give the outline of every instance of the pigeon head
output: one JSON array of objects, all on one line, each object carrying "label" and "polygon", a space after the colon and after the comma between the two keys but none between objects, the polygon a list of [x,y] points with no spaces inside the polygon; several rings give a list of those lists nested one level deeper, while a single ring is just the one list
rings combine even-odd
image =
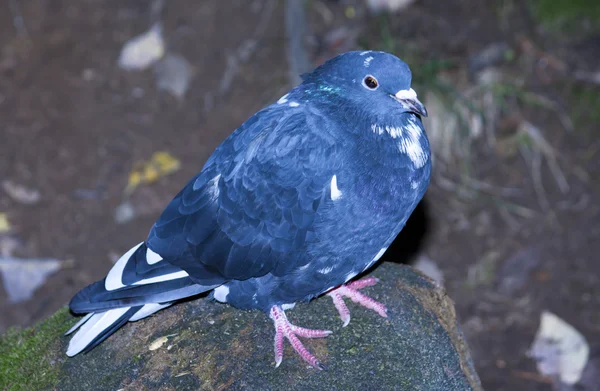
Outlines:
[{"label": "pigeon head", "polygon": [[311,88],[325,92],[320,96],[325,96],[327,100],[340,104],[346,102],[363,107],[369,112],[380,118],[385,118],[390,115],[394,116],[403,113],[411,113],[421,116],[427,116],[427,112],[423,104],[417,99],[417,95],[411,87],[411,72],[407,64],[394,55],[385,52],[371,51],[351,51],[338,56],[324,63],[309,74],[303,76],[304,84],[311,85]]}]

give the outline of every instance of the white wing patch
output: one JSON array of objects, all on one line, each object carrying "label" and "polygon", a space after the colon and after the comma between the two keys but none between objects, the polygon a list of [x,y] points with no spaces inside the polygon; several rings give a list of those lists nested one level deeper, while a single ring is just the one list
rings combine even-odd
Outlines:
[{"label": "white wing patch", "polygon": [[330,189],[331,195],[331,199],[335,201],[335,200],[339,199],[342,195],[342,192],[338,189],[337,184],[337,179],[336,175],[333,175],[331,181]]},{"label": "white wing patch", "polygon": [[144,242],[140,242],[140,243],[132,248],[123,255],[115,264],[111,269],[108,274],[105,280],[105,289],[109,291],[114,290],[121,288],[125,286],[122,282],[122,275],[125,267],[128,261],[131,256]]},{"label": "white wing patch", "polygon": [[172,273],[141,280],[134,283],[132,284],[135,285],[141,285],[150,284],[154,283],[167,281],[181,278],[188,277],[188,273],[182,270],[182,271]]},{"label": "white wing patch", "polygon": [[[120,258],[109,272],[105,280],[105,290],[110,291],[125,287],[125,286],[122,282],[122,275],[125,267],[132,254],[143,244],[143,241],[129,250]],[[187,277],[188,273],[182,270],[182,271],[172,273],[164,275],[141,280],[134,283],[133,285],[141,285],[172,280],[175,279]],[[146,258],[148,263],[151,264],[159,262],[163,258],[149,248],[146,253]]]},{"label": "white wing patch", "polygon": [[160,262],[163,258],[158,254],[149,248],[147,248],[146,255],[146,260],[149,265],[151,265]]}]

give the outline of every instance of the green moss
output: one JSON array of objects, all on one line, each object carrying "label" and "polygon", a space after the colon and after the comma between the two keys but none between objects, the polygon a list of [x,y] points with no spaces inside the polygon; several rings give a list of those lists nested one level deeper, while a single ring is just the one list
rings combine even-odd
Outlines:
[{"label": "green moss", "polygon": [[26,329],[12,328],[0,337],[0,390],[40,390],[52,387],[57,384],[60,370],[60,365],[55,361],[54,352],[58,349],[52,349],[59,342],[59,338],[65,331],[73,318],[69,316],[67,307],[57,311],[54,315],[35,326]]}]

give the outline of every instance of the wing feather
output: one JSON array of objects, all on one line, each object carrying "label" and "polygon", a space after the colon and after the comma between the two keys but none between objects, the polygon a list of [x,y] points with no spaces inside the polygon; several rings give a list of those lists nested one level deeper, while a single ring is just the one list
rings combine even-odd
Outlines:
[{"label": "wing feather", "polygon": [[[221,275],[224,281],[235,279],[241,280],[263,275],[276,268],[282,270],[292,267],[310,235],[319,205],[326,194],[339,150],[332,142],[332,137],[322,137],[321,131],[308,124],[317,122],[306,118],[315,114],[308,111],[270,106],[252,117],[219,146],[208,160],[200,174],[191,180],[171,202],[153,227],[147,241],[148,247],[159,254],[170,263],[186,271],[195,283],[206,283],[204,274]],[[283,261],[286,265],[277,267]]]}]

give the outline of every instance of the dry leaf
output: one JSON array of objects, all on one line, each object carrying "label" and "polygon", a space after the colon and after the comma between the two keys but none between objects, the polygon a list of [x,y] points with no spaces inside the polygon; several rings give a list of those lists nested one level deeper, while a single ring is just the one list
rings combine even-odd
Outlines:
[{"label": "dry leaf", "polygon": [[63,262],[55,259],[26,259],[11,257],[0,257],[0,271],[2,275],[3,283],[5,289],[8,295],[9,303],[14,304],[30,299],[33,295],[36,289],[42,285],[49,276],[61,268]]},{"label": "dry leaf", "polygon": [[30,189],[24,186],[9,180],[5,180],[1,183],[4,190],[11,198],[20,203],[29,205],[37,203],[40,200],[41,196],[39,191],[34,189]]},{"label": "dry leaf", "polygon": [[561,381],[566,384],[571,385],[577,383],[580,379],[589,357],[589,346],[583,335],[572,326],[554,314],[545,310],[541,315],[541,319],[540,326],[536,334],[535,339],[528,353],[528,356],[534,358],[537,362],[538,371],[545,376],[553,376],[558,375]]},{"label": "dry leaf", "polygon": [[172,334],[164,336],[158,338],[152,342],[149,346],[149,350],[152,351],[156,350],[163,346],[168,340],[169,337],[172,337],[178,335],[176,334]]},{"label": "dry leaf", "polygon": [[156,350],[163,346],[168,340],[168,338],[167,336],[163,336],[153,341],[149,346],[149,350],[152,351]]},{"label": "dry leaf", "polygon": [[131,194],[135,188],[144,183],[148,184],[154,182],[160,178],[176,171],[180,168],[180,161],[169,153],[161,151],[154,153],[150,161],[138,163],[129,175],[128,185],[125,191],[127,194]]},{"label": "dry leaf", "polygon": [[11,226],[7,216],[5,213],[0,213],[0,233],[5,233],[10,231],[11,230]]},{"label": "dry leaf", "polygon": [[167,91],[179,99],[182,99],[187,91],[193,75],[193,68],[185,58],[179,55],[172,54],[168,54],[156,65],[155,70],[157,81],[157,85],[158,89]]},{"label": "dry leaf", "polygon": [[147,68],[163,57],[165,51],[165,47],[162,35],[162,28],[160,24],[155,24],[152,28],[143,34],[133,38],[125,43],[121,52],[118,63],[121,68],[127,70],[142,70]]}]

